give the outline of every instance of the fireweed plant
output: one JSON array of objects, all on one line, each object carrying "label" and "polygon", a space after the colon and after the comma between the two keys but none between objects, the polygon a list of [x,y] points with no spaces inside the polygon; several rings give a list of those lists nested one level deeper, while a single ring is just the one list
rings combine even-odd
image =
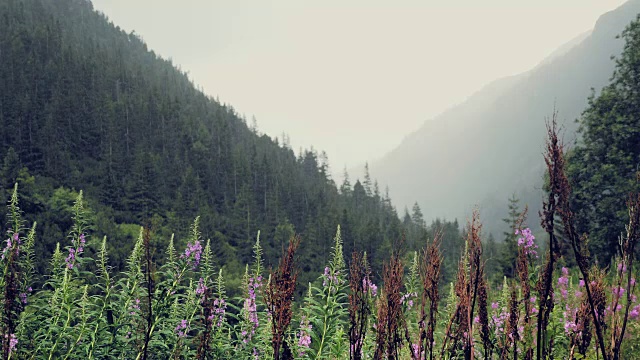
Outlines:
[{"label": "fireweed plant", "polygon": [[[549,176],[548,191],[540,217],[546,236],[543,245],[526,225],[526,211],[522,214],[512,230],[516,236],[518,253],[514,265],[516,276],[492,287],[486,279],[480,219],[476,210],[464,231],[465,244],[454,283],[441,284],[443,254],[440,249],[443,234],[437,233],[421,251],[404,254],[400,245],[394,246],[381,274],[372,273],[366,254],[355,249],[348,262],[344,258],[341,231],[338,225],[329,261],[314,283],[308,284],[305,297],[296,300],[298,266],[295,253],[305,240],[292,236],[275,270],[265,269],[259,232],[255,241],[253,264],[247,265],[238,298],[227,297],[223,268],[216,268],[213,262],[214,244],[202,238],[197,217],[186,239],[170,238],[162,264],[157,261],[152,229],[142,227],[126,263],[125,271],[115,274],[109,264],[108,239],[91,237],[91,216],[80,191],[72,208],[72,226],[68,236],[56,245],[45,281],[38,280],[33,261],[37,227],[22,220],[17,183],[8,204],[6,232],[0,255],[2,274],[0,278],[2,359],[359,359],[597,359],[612,360],[636,358],[640,350],[640,305],[635,256],[640,235],[640,194],[629,194],[627,205],[629,220],[618,242],[618,256],[609,264],[594,264],[587,249],[587,236],[576,232],[571,204],[571,189],[564,170],[564,150],[556,132],[555,115],[549,124],[545,160]],[[577,267],[569,268],[558,250],[560,234],[571,246]],[[379,288],[373,281],[377,274],[383,280]]]}]

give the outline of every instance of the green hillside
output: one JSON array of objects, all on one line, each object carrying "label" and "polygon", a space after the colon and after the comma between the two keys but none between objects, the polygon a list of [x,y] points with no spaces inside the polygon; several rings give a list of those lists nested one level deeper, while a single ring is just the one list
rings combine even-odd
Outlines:
[{"label": "green hillside", "polygon": [[[83,190],[92,213],[93,240],[108,234],[112,265],[121,268],[124,257],[132,248],[139,224],[151,226],[157,246],[163,249],[172,233],[185,234],[196,216],[201,216],[200,225],[204,238],[211,238],[217,262],[238,276],[245,270],[242,264],[249,262],[256,235],[260,229],[267,265],[272,264],[284,243],[294,231],[302,235],[301,259],[303,284],[316,278],[308,273],[321,269],[327,261],[337,224],[341,223],[347,254],[354,246],[367,251],[377,269],[391,241],[400,235],[400,222],[390,201],[370,179],[350,185],[339,192],[331,178],[327,157],[311,149],[296,155],[289,146],[251,129],[231,106],[222,104],[199,91],[185,73],[170,61],[159,57],[134,33],[127,34],[93,9],[91,2],[83,0],[11,0],[0,2],[0,160],[4,159],[1,176],[6,200],[14,183],[19,182],[26,219],[39,221],[37,252],[41,260],[49,257],[57,242],[64,242],[70,226],[71,205],[77,191]],[[40,261],[39,270],[43,273],[46,262]]]}]

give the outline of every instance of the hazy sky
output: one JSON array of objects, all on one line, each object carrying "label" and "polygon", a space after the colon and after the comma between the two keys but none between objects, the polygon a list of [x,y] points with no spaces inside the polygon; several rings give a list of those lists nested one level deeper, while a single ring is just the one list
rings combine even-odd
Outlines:
[{"label": "hazy sky", "polygon": [[289,136],[294,149],[311,146],[327,151],[334,173],[379,157],[399,144],[403,137],[445,109],[462,101],[469,95],[494,79],[528,70],[561,45],[591,28],[600,15],[622,4],[625,0],[388,0],[247,1],[237,0],[93,0],[94,6],[127,31],[135,30],[157,54],[174,59],[204,91],[231,105],[248,119],[256,116],[260,132],[279,137],[284,130]]}]

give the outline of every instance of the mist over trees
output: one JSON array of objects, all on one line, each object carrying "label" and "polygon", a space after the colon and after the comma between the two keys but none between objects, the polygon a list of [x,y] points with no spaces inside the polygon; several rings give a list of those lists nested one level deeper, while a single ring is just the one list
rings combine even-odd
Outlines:
[{"label": "mist over trees", "polygon": [[578,137],[576,120],[588,105],[588,99],[593,87],[597,94],[607,84],[615,65],[611,58],[621,53],[625,41],[616,38],[640,11],[640,1],[632,0],[601,16],[590,33],[581,36],[555,52],[530,71],[496,80],[470,96],[462,103],[425,122],[419,129],[408,135],[400,145],[379,160],[369,163],[371,174],[382,184],[389,185],[396,205],[400,208],[418,202],[427,221],[434,218],[465,219],[471,216],[470,210],[477,204],[487,221],[484,230],[499,236],[505,229],[501,220],[507,212],[507,199],[515,192],[522,206],[529,205],[531,214],[538,213],[544,193],[544,169],[539,160],[545,135],[544,120],[556,109],[563,139],[570,144]]}]

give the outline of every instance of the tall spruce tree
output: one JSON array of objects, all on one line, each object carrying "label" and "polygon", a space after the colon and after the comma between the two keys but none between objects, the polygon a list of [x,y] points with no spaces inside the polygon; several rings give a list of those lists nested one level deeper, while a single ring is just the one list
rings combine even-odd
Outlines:
[{"label": "tall spruce tree", "polygon": [[621,36],[625,41],[623,52],[616,61],[616,67],[610,82],[596,97],[595,93],[589,100],[589,105],[579,120],[580,126],[580,138],[568,158],[568,170],[574,196],[572,203],[577,220],[579,233],[588,233],[592,252],[598,259],[605,262],[616,253],[619,236],[624,232],[628,217],[625,201],[629,193],[639,191],[640,147],[640,16],[627,27]]},{"label": "tall spruce tree", "polygon": [[503,219],[503,221],[507,230],[503,232],[504,237],[500,260],[501,267],[503,272],[503,275],[511,278],[515,276],[515,263],[517,256],[517,239],[515,232],[518,218],[520,214],[519,201],[515,194],[513,194],[508,200],[508,213],[507,217]]}]

